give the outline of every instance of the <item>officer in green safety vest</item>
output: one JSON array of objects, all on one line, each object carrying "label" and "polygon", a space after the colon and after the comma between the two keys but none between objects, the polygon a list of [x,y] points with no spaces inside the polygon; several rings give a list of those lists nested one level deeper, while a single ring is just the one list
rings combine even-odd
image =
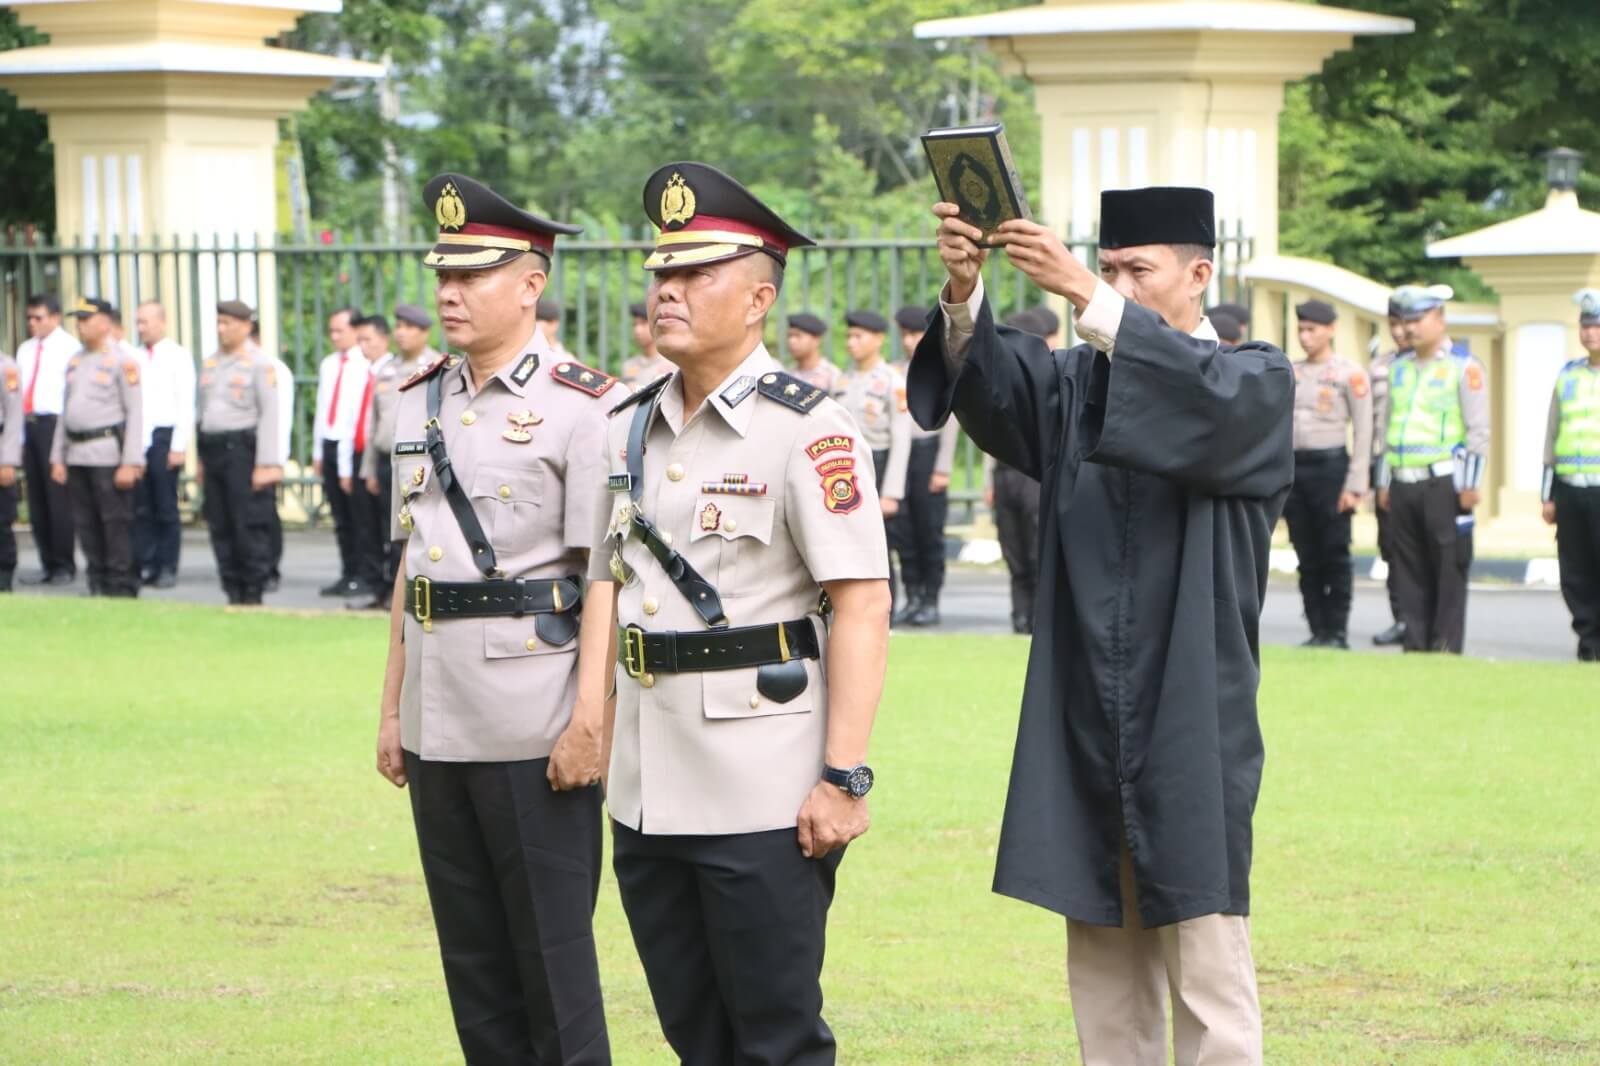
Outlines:
[{"label": "officer in green safety vest", "polygon": [[1380,420],[1384,451],[1378,467],[1379,506],[1388,510],[1391,529],[1391,565],[1405,633],[1404,650],[1462,652],[1464,638],[1467,579],[1471,556],[1470,522],[1478,502],[1490,439],[1489,395],[1484,367],[1472,356],[1452,350],[1443,306],[1454,294],[1448,286],[1405,286],[1394,293],[1394,304],[1404,321],[1410,350],[1394,362]]},{"label": "officer in green safety vest", "polygon": [[1558,375],[1550,406],[1545,443],[1542,494],[1544,520],[1556,526],[1561,589],[1579,638],[1578,655],[1579,661],[1600,661],[1600,290],[1586,289],[1574,295],[1580,309],[1580,342],[1588,356],[1568,362]]}]

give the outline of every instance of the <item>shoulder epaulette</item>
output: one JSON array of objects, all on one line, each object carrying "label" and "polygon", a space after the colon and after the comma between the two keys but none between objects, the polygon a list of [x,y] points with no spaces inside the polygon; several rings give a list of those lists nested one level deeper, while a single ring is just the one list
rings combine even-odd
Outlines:
[{"label": "shoulder epaulette", "polygon": [[399,391],[404,391],[429,378],[446,366],[451,361],[449,356],[441,354],[433,363],[417,371],[399,387]]},{"label": "shoulder epaulette", "polygon": [[672,375],[669,373],[644,386],[627,397],[610,410],[609,414],[615,414],[641,401],[657,394],[671,379]]},{"label": "shoulder epaulette", "polygon": [[1588,362],[1587,357],[1581,357],[1570,360],[1562,367],[1562,371],[1580,368]]},{"label": "shoulder epaulette", "polygon": [[827,395],[826,391],[811,385],[785,372],[769,372],[761,377],[756,390],[764,396],[802,413],[808,413]]},{"label": "shoulder epaulette", "polygon": [[563,361],[552,368],[551,375],[554,379],[593,397],[599,397],[615,384],[617,379],[603,372],[572,361]]}]

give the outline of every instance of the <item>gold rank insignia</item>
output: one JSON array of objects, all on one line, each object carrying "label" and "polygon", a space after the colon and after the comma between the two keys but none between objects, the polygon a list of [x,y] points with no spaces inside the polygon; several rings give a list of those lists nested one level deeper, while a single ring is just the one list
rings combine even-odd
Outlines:
[{"label": "gold rank insignia", "polygon": [[628,583],[630,575],[628,567],[622,558],[620,549],[614,549],[609,564],[610,573],[617,582],[624,585]]},{"label": "gold rank insignia", "polygon": [[514,428],[503,432],[502,438],[510,442],[524,444],[530,442],[532,438],[528,428],[541,424],[543,419],[530,411],[512,412],[507,415],[507,419],[512,423]]},{"label": "gold rank insignia", "polygon": [[693,218],[696,208],[696,196],[679,173],[674,173],[663,190],[660,205],[660,214],[663,227],[673,224],[685,224]]},{"label": "gold rank insignia", "polygon": [[414,521],[410,508],[409,503],[401,505],[398,514],[398,521],[402,529],[409,531],[413,529]]},{"label": "gold rank insignia", "polygon": [[447,182],[441,191],[435,205],[436,219],[440,228],[450,230],[459,230],[467,221],[465,204],[453,182]]},{"label": "gold rank insignia", "polygon": [[424,467],[419,466],[414,471],[412,481],[413,485],[422,485],[426,475]]},{"label": "gold rank insignia", "polygon": [[721,525],[721,509],[714,503],[708,502],[700,513],[700,528],[704,531],[709,532],[716,531]]}]

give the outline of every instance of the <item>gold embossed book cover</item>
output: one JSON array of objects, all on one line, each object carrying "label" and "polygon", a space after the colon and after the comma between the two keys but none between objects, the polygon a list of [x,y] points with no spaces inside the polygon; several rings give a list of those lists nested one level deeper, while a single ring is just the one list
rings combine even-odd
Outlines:
[{"label": "gold embossed book cover", "polygon": [[921,139],[942,200],[959,206],[961,219],[983,230],[982,246],[988,246],[988,238],[1001,223],[1016,218],[1031,219],[1031,214],[1007,144],[1003,123],[985,125],[935,129],[924,134]]}]

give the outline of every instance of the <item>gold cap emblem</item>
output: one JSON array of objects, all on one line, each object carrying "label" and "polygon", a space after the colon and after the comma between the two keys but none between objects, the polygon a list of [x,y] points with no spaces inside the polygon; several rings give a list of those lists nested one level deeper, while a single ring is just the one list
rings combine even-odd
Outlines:
[{"label": "gold cap emblem", "polygon": [[435,205],[436,220],[441,229],[458,230],[466,223],[467,219],[465,204],[453,182],[447,182],[441,191]]},{"label": "gold cap emblem", "polygon": [[675,172],[669,180],[663,191],[660,206],[661,221],[664,228],[672,223],[685,224],[693,218],[696,208],[695,194],[679,173]]}]

